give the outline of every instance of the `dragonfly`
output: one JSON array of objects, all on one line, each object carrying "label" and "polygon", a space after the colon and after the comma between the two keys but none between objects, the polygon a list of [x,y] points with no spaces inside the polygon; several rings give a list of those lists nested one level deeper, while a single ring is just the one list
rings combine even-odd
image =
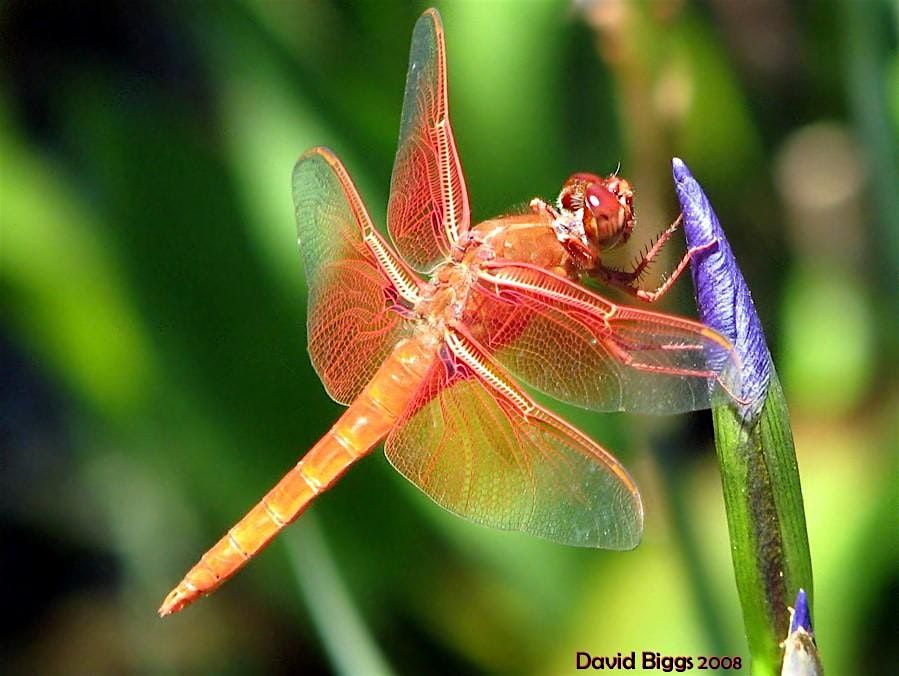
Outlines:
[{"label": "dragonfly", "polygon": [[310,359],[329,396],[349,407],[319,442],[234,526],[198,562],[164,600],[159,615],[174,613],[223,584],[359,460],[382,443],[392,466],[441,506],[477,524],[526,533],[568,545],[623,550],[633,549],[641,538],[644,515],[639,490],[624,465],[592,439],[534,401],[526,385],[562,401],[595,410],[663,414],[707,408],[714,401],[738,397],[738,367],[731,343],[711,329],[692,320],[613,303],[581,282],[591,276],[649,301],[658,299],[688,262],[690,252],[658,291],[643,291],[635,285],[676,222],[631,272],[605,266],[601,255],[629,238],[634,225],[633,189],[618,175],[573,174],[564,184],[554,205],[535,198],[525,210],[472,225],[468,193],[450,122],[444,33],[438,12],[426,11],[415,24],[387,215],[390,242],[377,231],[348,172],[332,151],[318,146],[299,157],[292,178],[299,247],[305,267],[308,290],[307,340]]}]

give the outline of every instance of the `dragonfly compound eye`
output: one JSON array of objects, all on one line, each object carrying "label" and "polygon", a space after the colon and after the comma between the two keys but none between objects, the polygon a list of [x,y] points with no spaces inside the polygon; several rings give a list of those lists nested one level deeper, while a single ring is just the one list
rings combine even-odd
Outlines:
[{"label": "dragonfly compound eye", "polygon": [[[599,244],[604,250],[627,241],[633,228],[634,218],[632,202],[633,196],[630,186],[625,180],[613,176],[587,186],[584,193],[585,218],[584,223],[587,237]],[[591,218],[586,217],[586,211],[590,214]]]},{"label": "dragonfly compound eye", "polygon": [[574,212],[585,207],[585,193],[589,186],[603,183],[603,179],[596,175],[584,172],[580,172],[572,175],[568,178],[561,189],[558,202],[560,207],[565,210]]}]

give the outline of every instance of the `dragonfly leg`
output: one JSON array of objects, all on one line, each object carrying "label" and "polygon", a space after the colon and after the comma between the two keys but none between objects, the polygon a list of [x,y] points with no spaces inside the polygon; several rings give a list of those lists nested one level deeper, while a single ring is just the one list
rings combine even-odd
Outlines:
[{"label": "dragonfly leg", "polygon": [[672,286],[687,267],[692,257],[699,253],[715,246],[716,242],[711,242],[688,250],[678,264],[672,273],[658,288],[653,291],[642,289],[637,285],[649,266],[655,259],[664,245],[682,224],[684,216],[680,215],[659,237],[646,253],[642,255],[633,270],[627,271],[600,265],[594,274],[603,282],[616,287],[646,302],[653,303],[660,299]]},{"label": "dragonfly leg", "polygon": [[530,210],[539,215],[544,214],[548,215],[551,220],[553,220],[559,217],[559,211],[553,206],[540,198],[534,197],[529,203]]}]

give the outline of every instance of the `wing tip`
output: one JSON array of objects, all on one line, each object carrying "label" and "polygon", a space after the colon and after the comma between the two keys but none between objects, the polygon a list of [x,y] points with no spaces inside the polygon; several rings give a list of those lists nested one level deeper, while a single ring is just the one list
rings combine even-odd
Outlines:
[{"label": "wing tip", "polygon": [[706,325],[699,323],[702,327],[701,334],[714,342],[718,343],[721,347],[727,350],[733,350],[734,347],[731,341],[726,337],[717,331]]},{"label": "wing tip", "polygon": [[443,64],[445,60],[444,35],[444,29],[441,15],[436,8],[432,7],[424,11],[417,20],[413,29],[413,52],[417,37],[423,32],[430,32],[434,34],[436,42],[438,46],[439,61]]},{"label": "wing tip", "polygon": [[[310,148],[300,155],[294,167],[292,174],[292,181],[296,192],[302,168],[307,165],[310,161],[321,160],[328,166],[337,178],[349,200],[350,205],[354,212],[365,211],[365,207],[347,170],[337,154],[328,147],[319,145]],[[361,222],[370,222],[370,216],[366,213],[357,215],[357,219]]]},{"label": "wing tip", "polygon": [[317,157],[325,160],[329,164],[333,166],[335,162],[339,162],[336,153],[326,146],[319,145],[310,148],[303,152],[298,158],[294,166],[298,166],[305,161]]},{"label": "wing tip", "polygon": [[436,7],[430,7],[423,12],[419,17],[418,22],[429,20],[439,29],[442,29],[442,19],[440,13]]}]

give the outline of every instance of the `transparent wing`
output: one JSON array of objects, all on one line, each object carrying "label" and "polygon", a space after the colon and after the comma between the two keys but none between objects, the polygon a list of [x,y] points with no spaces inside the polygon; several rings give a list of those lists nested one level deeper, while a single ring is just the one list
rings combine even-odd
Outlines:
[{"label": "transparent wing", "polygon": [[712,402],[739,399],[739,363],[729,341],[700,323],[668,315],[615,305],[592,291],[531,265],[503,263],[501,267],[484,270],[467,306],[464,321],[474,337],[489,350],[494,359],[526,383],[562,401],[595,410],[665,414],[708,408]]},{"label": "transparent wing", "polygon": [[640,541],[643,519],[642,504],[636,486],[622,465],[600,446],[529,399],[472,341],[451,334],[425,381],[384,444],[388,458],[400,472],[443,507],[474,522],[501,529],[521,531],[564,544],[622,550],[634,548]]},{"label": "transparent wing", "polygon": [[444,35],[439,16],[434,9],[425,12],[416,24],[413,34],[401,122],[399,144],[393,170],[388,211],[388,227],[392,240],[403,258],[419,271],[426,271],[448,256],[454,243],[469,228],[470,212],[466,187],[451,127],[447,102],[447,89]]},{"label": "transparent wing", "polygon": [[305,267],[309,292],[307,329],[308,347],[312,363],[330,396],[340,403],[349,404],[368,382],[404,332],[404,323],[400,311],[407,296],[414,295],[414,280],[398,261],[375,231],[367,212],[349,176],[337,157],[325,148],[314,148],[299,158],[293,173],[293,192],[300,250]]}]

